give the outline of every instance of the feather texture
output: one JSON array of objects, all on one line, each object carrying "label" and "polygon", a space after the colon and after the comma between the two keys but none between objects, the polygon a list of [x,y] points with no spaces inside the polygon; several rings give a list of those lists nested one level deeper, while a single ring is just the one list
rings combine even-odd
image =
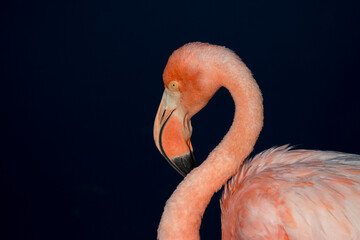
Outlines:
[{"label": "feather texture", "polygon": [[221,201],[222,217],[222,227],[223,239],[355,239],[360,239],[360,231],[358,227],[360,225],[360,156],[352,154],[328,151],[292,150],[286,146],[272,148],[259,154],[252,159],[245,162],[239,172],[226,185]]}]

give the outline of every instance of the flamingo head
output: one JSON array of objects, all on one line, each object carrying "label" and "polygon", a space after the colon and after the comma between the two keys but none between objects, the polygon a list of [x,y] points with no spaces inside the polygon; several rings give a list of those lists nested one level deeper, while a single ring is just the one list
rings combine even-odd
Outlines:
[{"label": "flamingo head", "polygon": [[170,57],[163,73],[163,79],[165,88],[159,108],[155,119],[154,128],[154,138],[156,146],[165,158],[179,173],[185,177],[196,165],[196,163],[190,139],[192,132],[191,117],[204,107],[219,88],[218,75],[215,71],[216,68],[211,63],[209,52],[218,47],[209,44],[197,43],[190,43],[176,50]]}]

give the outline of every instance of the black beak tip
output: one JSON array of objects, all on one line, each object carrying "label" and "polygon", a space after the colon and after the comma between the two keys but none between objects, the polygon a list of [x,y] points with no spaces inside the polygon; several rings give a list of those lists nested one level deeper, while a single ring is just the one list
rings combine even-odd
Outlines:
[{"label": "black beak tip", "polygon": [[195,159],[194,155],[192,152],[178,157],[173,158],[172,161],[176,167],[176,169],[184,178],[188,173],[192,172],[190,171],[196,167],[197,167],[197,163]]}]

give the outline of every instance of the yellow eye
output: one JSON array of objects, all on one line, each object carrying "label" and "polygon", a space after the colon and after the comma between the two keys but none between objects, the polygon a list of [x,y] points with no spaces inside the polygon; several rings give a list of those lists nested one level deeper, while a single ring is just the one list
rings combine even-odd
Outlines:
[{"label": "yellow eye", "polygon": [[171,81],[169,84],[169,88],[172,90],[177,90],[178,88],[178,82],[176,81]]}]

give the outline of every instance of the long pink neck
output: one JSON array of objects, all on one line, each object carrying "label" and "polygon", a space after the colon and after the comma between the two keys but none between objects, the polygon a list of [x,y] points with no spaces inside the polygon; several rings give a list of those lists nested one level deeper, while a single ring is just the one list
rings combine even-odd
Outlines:
[{"label": "long pink neck", "polygon": [[261,130],[263,123],[263,112],[261,92],[247,67],[238,58],[234,63],[227,65],[228,71],[220,75],[217,81],[221,81],[223,86],[229,90],[235,102],[235,114],[233,123],[229,131],[219,145],[213,150],[205,161],[197,168],[192,171],[179,185],[167,202],[161,220],[158,231],[158,239],[163,240],[200,240],[199,231],[202,216],[214,193],[220,189],[225,184],[228,179],[236,173],[244,160],[251,152]]}]

